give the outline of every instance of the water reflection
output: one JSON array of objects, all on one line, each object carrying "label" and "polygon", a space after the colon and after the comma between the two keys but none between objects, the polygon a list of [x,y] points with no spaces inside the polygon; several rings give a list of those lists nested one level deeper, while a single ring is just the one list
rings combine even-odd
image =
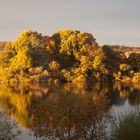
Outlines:
[{"label": "water reflection", "polygon": [[139,84],[132,85],[119,83],[113,84],[97,83],[92,85],[90,84],[72,84],[68,84],[60,85],[26,85],[12,86],[0,85],[0,108],[4,109],[7,115],[16,120],[21,127],[29,130],[33,133],[35,137],[43,137],[49,139],[54,139],[58,138],[64,140],[73,140],[84,139],[88,140],[106,139],[106,128],[108,124],[112,120],[110,112],[110,108],[112,105],[121,106],[128,100],[129,104],[132,106],[138,105],[140,102],[140,88]]},{"label": "water reflection", "polygon": [[132,106],[139,105],[140,103],[140,83],[130,84],[115,83],[115,85],[114,83],[111,90],[110,88],[110,93],[112,94],[109,94],[109,98],[111,99],[113,105],[120,105],[120,106],[124,105],[127,100],[128,100],[128,104]]},{"label": "water reflection", "polygon": [[[11,122],[9,118],[5,116],[4,112],[1,110],[0,113],[0,140],[17,140],[17,136],[20,135],[20,131],[17,130],[19,129],[14,129],[15,128],[17,127],[16,124],[17,123]],[[13,132],[13,128],[14,130]]]}]

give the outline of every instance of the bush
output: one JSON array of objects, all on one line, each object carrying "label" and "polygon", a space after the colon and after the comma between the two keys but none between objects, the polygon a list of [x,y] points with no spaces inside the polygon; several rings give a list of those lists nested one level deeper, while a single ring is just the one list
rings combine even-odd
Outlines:
[{"label": "bush", "polygon": [[128,115],[122,116],[119,120],[119,124],[115,130],[114,134],[113,132],[112,140],[140,140],[140,114],[138,113],[131,113]]}]

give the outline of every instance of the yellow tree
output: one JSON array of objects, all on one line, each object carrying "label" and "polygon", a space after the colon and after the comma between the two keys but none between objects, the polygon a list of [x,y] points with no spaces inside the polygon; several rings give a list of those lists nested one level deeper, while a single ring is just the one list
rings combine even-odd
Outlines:
[{"label": "yellow tree", "polygon": [[30,55],[29,48],[25,47],[21,49],[20,49],[17,54],[16,56],[11,59],[11,64],[9,65],[13,68],[18,68],[23,69],[30,68],[32,65],[32,59]]}]

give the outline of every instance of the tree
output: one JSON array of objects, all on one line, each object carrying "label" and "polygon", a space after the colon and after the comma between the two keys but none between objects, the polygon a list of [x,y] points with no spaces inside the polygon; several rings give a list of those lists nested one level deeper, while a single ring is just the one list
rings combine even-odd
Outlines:
[{"label": "tree", "polygon": [[95,41],[94,36],[93,38],[92,34],[86,33],[81,33],[80,31],[74,30],[61,30],[59,31],[52,36],[56,42],[57,46],[59,49],[60,54],[65,54],[69,56],[73,56],[72,55],[78,60],[80,60],[81,56],[81,55],[85,55],[91,46],[93,47],[97,47],[98,46],[96,42]]},{"label": "tree", "polygon": [[131,53],[129,56],[128,61],[134,71],[139,71],[140,69],[140,54],[138,53]]},{"label": "tree", "polygon": [[20,48],[27,46],[26,47],[28,46],[30,48],[37,48],[41,46],[42,44],[42,40],[41,39],[43,38],[42,35],[37,33],[38,32],[34,32],[31,30],[27,30],[20,33],[22,34],[19,35],[14,43],[14,46],[17,52]]},{"label": "tree", "polygon": [[25,47],[21,49],[20,49],[15,57],[12,58],[11,61],[10,67],[15,68],[23,69],[30,68],[32,65],[32,59],[30,55],[30,51],[29,48]]},{"label": "tree", "polygon": [[[95,40],[91,33],[81,33],[80,31],[74,30],[60,30],[52,36],[54,39],[56,43],[56,47],[58,51],[58,55],[57,59],[62,67],[63,68],[69,69],[68,74],[70,70],[75,76],[85,78],[89,75],[92,75],[89,73],[93,73],[93,71],[98,69],[97,67],[104,66],[103,64],[102,66],[102,61],[104,57],[104,55],[102,49],[98,47],[98,45]],[[95,66],[95,64],[96,65],[96,69]],[[99,64],[96,63],[101,63]],[[80,79],[82,78],[77,78]]]},{"label": "tree", "polygon": [[13,47],[13,43],[11,42],[7,42],[9,43],[6,43],[4,47],[2,52],[0,54],[0,67],[5,68],[3,67],[8,67],[10,64],[10,59],[14,56],[15,56],[16,53]]},{"label": "tree", "polygon": [[120,70],[123,72],[127,72],[130,68],[131,67],[127,64],[123,63],[124,64],[120,64]]}]

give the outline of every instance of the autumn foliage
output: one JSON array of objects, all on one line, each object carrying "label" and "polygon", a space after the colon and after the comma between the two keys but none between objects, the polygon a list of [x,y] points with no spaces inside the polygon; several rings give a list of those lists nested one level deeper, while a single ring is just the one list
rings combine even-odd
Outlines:
[{"label": "autumn foliage", "polygon": [[131,54],[129,58],[127,59],[124,54],[114,50],[108,45],[101,47],[98,45],[95,39],[92,34],[88,33],[82,33],[77,30],[68,30],[64,29],[66,30],[61,30],[55,33],[51,36],[44,36],[37,32],[30,30],[24,31],[17,37],[15,41],[8,42],[0,44],[1,51],[0,56],[0,82],[38,82],[43,80],[50,81],[54,80],[63,81],[85,81],[90,80],[94,81],[98,80],[102,81],[110,79],[114,79],[120,80],[124,77],[132,77],[135,73],[139,72],[139,54]]}]

